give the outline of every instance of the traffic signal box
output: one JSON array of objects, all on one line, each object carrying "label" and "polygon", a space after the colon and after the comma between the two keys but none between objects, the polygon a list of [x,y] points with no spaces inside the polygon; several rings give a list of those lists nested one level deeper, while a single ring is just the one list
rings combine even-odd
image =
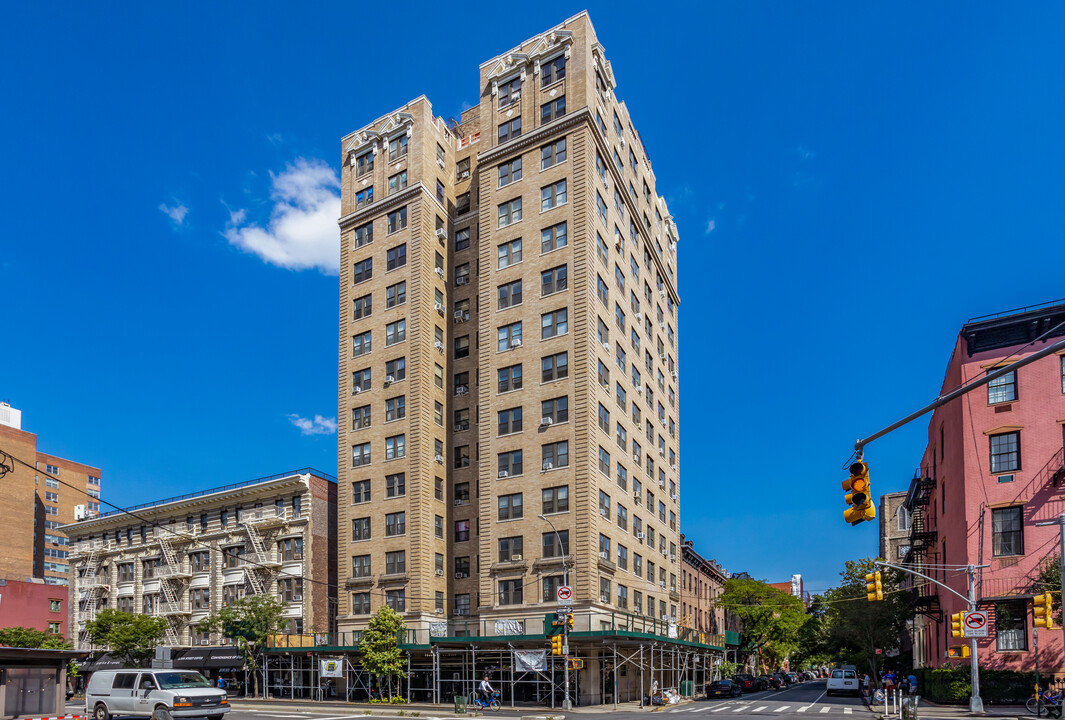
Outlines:
[{"label": "traffic signal box", "polygon": [[1034,606],[1033,610],[1034,620],[1034,626],[1039,628],[1054,629],[1052,614],[1052,597],[1050,592],[1045,592],[1035,596],[1033,600]]},{"label": "traffic signal box", "polygon": [[963,645],[961,646],[952,646],[948,648],[947,656],[950,658],[970,658],[970,649],[968,645]]},{"label": "traffic signal box", "polygon": [[560,656],[563,655],[563,643],[564,639],[562,635],[553,635],[551,638],[552,655]]},{"label": "traffic signal box", "polygon": [[868,573],[865,577],[867,585],[867,600],[871,602],[876,601],[881,601],[884,599],[881,574],[880,570],[873,573]]},{"label": "traffic signal box", "polygon": [[850,507],[844,511],[844,520],[850,524],[856,525],[862,522],[874,520],[876,516],[876,510],[872,498],[870,486],[868,465],[862,461],[857,461],[850,466],[851,477],[842,482],[842,489],[846,492],[845,500]]},{"label": "traffic signal box", "polygon": [[952,636],[957,638],[964,637],[964,620],[965,612],[956,612],[951,615],[951,632]]}]

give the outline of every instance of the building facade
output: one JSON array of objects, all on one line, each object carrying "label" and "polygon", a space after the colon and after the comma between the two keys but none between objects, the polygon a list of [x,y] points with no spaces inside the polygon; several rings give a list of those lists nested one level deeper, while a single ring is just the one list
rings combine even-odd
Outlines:
[{"label": "building facade", "polygon": [[[928,425],[928,440],[919,471],[910,486],[904,506],[911,513],[909,562],[965,596],[967,575],[941,566],[988,565],[975,579],[979,609],[989,612],[989,637],[978,640],[980,667],[1029,670],[1033,665],[1032,597],[1046,589],[1039,572],[1046,562],[1057,562],[1058,526],[1040,527],[1037,523],[1057,519],[1065,509],[1061,487],[1065,482],[1065,355],[1060,353],[1037,360],[935,410]],[[944,393],[1022,358],[1065,336],[1065,303],[1018,310],[972,320],[961,328],[941,387]],[[932,584],[915,580],[914,654],[916,663],[933,666],[942,664],[948,647],[964,642],[951,637],[950,614],[966,609],[960,599]],[[1040,666],[1046,672],[1062,672],[1062,642],[1060,633],[1044,632],[1039,638]]]},{"label": "building facade", "polygon": [[898,492],[881,495],[878,512],[879,534],[878,557],[888,562],[897,563],[904,561],[909,552],[910,514],[905,505],[907,492]]},{"label": "building facade", "polygon": [[0,627],[27,627],[67,637],[68,607],[68,588],[64,586],[44,583],[42,579],[38,578],[32,582],[0,579]]},{"label": "building facade", "polygon": [[106,513],[66,526],[72,554],[70,621],[77,649],[93,650],[85,633],[85,623],[107,608],[168,618],[167,645],[178,646],[224,644],[226,640],[198,630],[198,622],[232,601],[251,594],[273,594],[282,601],[290,632],[330,632],[335,615],[337,486],[334,478],[316,470],[304,469]]},{"label": "building facade", "polygon": [[585,12],[481,65],[479,103],[449,125],[420,97],[343,138],[338,461],[340,484],[340,629],[358,631],[384,603],[403,613],[409,627],[478,622],[542,620],[567,572],[575,608],[669,619],[679,617],[681,568],[678,403],[677,233],[626,105],[616,97],[614,75]]},{"label": "building facade", "polygon": [[714,605],[723,590],[728,574],[713,560],[707,560],[695,550],[693,541],[685,539],[682,534],[683,564],[681,570],[681,621],[684,626],[692,628],[701,633],[720,634],[741,631],[739,620],[724,608]]},{"label": "building facade", "polygon": [[68,539],[60,527],[100,510],[101,470],[97,468],[42,452],[38,448],[36,434],[22,430],[21,412],[6,403],[0,403],[0,452],[16,458],[5,463],[9,468],[0,486],[0,507],[4,507],[5,541],[0,547],[0,578],[19,580],[38,578],[51,585],[67,585],[69,581]]}]

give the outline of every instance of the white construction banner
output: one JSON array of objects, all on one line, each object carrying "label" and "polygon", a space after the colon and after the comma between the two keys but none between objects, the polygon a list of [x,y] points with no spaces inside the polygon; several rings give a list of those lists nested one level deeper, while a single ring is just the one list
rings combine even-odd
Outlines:
[{"label": "white construction banner", "polygon": [[343,664],[341,660],[333,659],[328,659],[322,658],[320,661],[320,676],[328,678],[339,678],[343,677]]},{"label": "white construction banner", "polygon": [[667,633],[668,637],[672,639],[677,639],[677,625],[674,623],[669,623]]},{"label": "white construction banner", "polygon": [[429,626],[430,636],[433,637],[447,637],[448,623],[446,622],[430,622]]},{"label": "white construction banner", "polygon": [[520,635],[524,633],[520,622],[516,620],[495,620],[495,635]]},{"label": "white construction banner", "polygon": [[520,672],[535,671],[547,671],[546,650],[536,650],[534,651],[514,651],[516,671]]}]

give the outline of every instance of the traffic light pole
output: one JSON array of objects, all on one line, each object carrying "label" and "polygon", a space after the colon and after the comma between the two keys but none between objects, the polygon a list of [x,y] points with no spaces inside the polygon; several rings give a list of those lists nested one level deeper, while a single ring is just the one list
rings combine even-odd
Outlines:
[{"label": "traffic light pole", "polygon": [[[564,683],[565,687],[563,706],[563,710],[572,710],[572,704],[570,694],[570,676],[569,678],[570,665],[568,641],[568,634],[569,628],[568,619],[563,624]],[[542,514],[537,517],[548,523],[554,533],[555,533],[560,553],[562,553],[563,575],[563,585],[569,587],[567,561],[566,554],[559,533],[549,518]]]},{"label": "traffic light pole", "polygon": [[[1063,616],[1062,629],[1065,634],[1065,513],[1062,513],[1057,520],[1040,522],[1036,523],[1036,526],[1047,526],[1057,524],[1059,528],[1059,572],[1061,576],[1061,583]],[[1048,616],[1052,613],[1048,607]]]},{"label": "traffic light pole", "polygon": [[[952,588],[937,580],[910,568],[881,561],[875,561],[875,565],[893,568],[912,575],[918,576],[935,584],[964,601],[969,611],[976,611],[975,580],[975,569],[991,567],[987,564],[977,566],[973,565],[967,565],[968,585],[968,596],[963,595]],[[971,685],[970,712],[975,713],[983,713],[983,704],[980,696],[979,681],[979,672],[976,637],[971,637],[970,642]]]},{"label": "traffic light pole", "polygon": [[[879,431],[863,439],[859,439],[855,444],[855,451],[859,459],[862,458],[864,446],[935,409],[967,393],[1017,369],[1065,348],[1065,338],[1049,345],[1036,352],[973,380],[950,392],[937,398],[934,402]],[[1056,327],[1044,335],[1058,328]]]}]

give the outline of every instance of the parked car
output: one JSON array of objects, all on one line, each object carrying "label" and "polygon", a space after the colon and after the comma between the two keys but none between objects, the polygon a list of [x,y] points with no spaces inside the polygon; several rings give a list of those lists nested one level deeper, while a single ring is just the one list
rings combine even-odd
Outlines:
[{"label": "parked car", "polygon": [[739,687],[744,692],[754,692],[758,689],[756,679],[752,674],[740,673],[733,676],[733,683]]},{"label": "parked car", "polygon": [[741,687],[729,679],[721,679],[709,685],[707,689],[707,698],[722,697],[732,698],[741,696],[743,691]]},{"label": "parked car", "polygon": [[86,713],[96,720],[111,720],[112,715],[151,718],[157,709],[165,709],[175,718],[195,717],[210,720],[221,720],[230,709],[225,691],[216,688],[199,672],[187,670],[101,670],[92,674],[85,692]]},{"label": "parked car", "polygon": [[760,686],[760,689],[765,690],[773,687],[770,676],[766,675],[761,675],[756,678]]},{"label": "parked car", "polygon": [[789,678],[792,683],[797,683],[803,680],[797,673],[792,672],[787,674]]}]

